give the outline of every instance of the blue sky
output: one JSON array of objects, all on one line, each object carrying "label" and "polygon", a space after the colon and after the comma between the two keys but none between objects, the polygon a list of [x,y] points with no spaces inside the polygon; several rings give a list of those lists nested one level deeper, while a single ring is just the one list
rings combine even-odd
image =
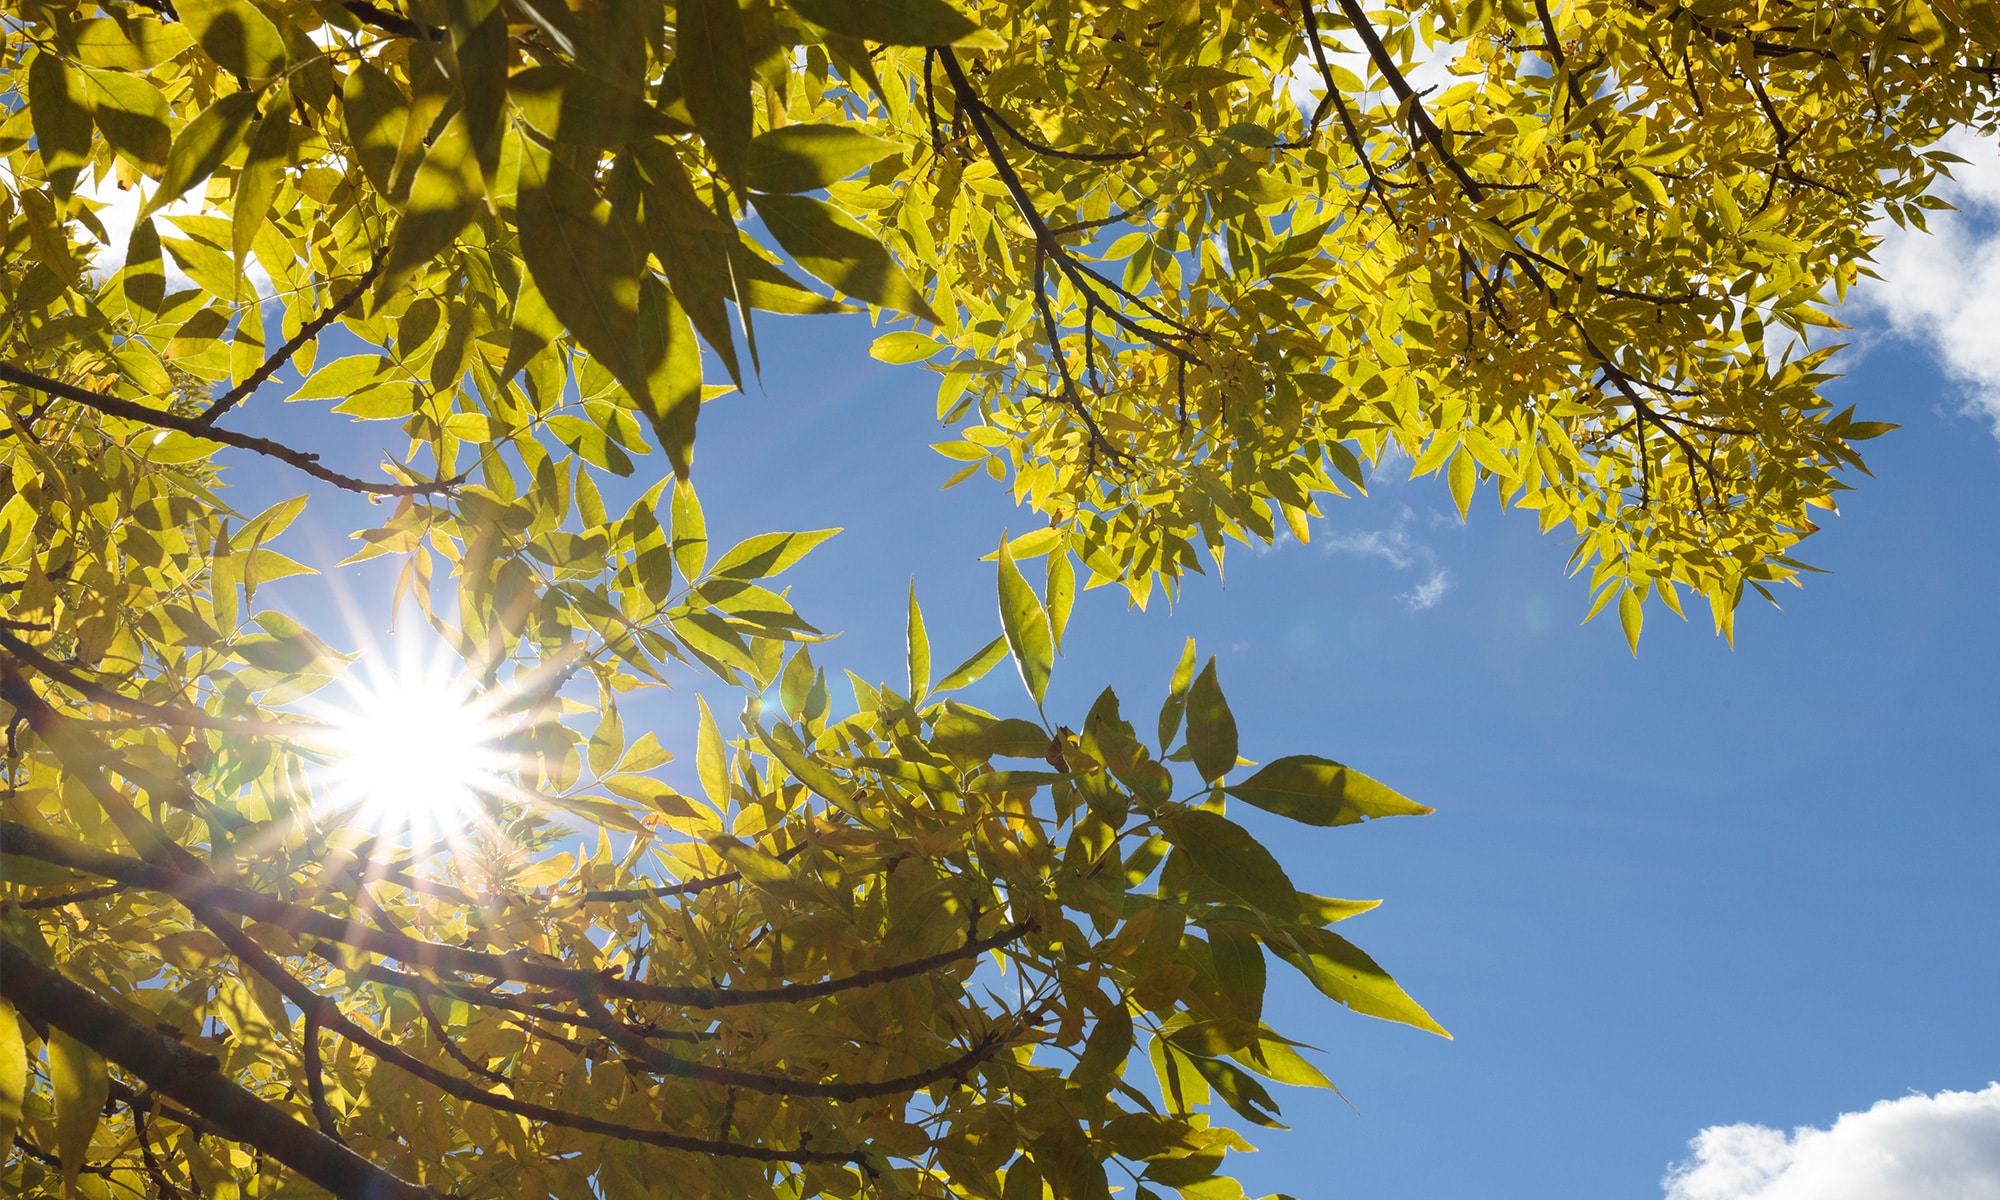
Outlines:
[{"label": "blue sky", "polygon": [[[1483,496],[1462,525],[1440,483],[1382,472],[1369,499],[1331,503],[1310,544],[1231,554],[1225,580],[1194,579],[1177,606],[1133,611],[1108,587],[1081,597],[1051,693],[1050,717],[1076,724],[1099,688],[1115,685],[1131,712],[1152,713],[1185,637],[1215,653],[1251,759],[1310,751],[1343,760],[1436,807],[1436,815],[1334,830],[1264,827],[1302,888],[1388,902],[1350,928],[1458,1038],[1445,1041],[1334,1009],[1284,971],[1272,1023],[1324,1049],[1320,1061],[1353,1104],[1319,1093],[1282,1095],[1291,1133],[1259,1132],[1264,1151],[1237,1164],[1252,1194],[1497,1200],[1662,1195],[1661,1175],[1711,1126],[1817,1127],[1910,1093],[1975,1092],[2000,1075],[2000,919],[1995,587],[2000,584],[2000,446],[1986,417],[1963,411],[1993,337],[1978,330],[1920,345],[1879,331],[1922,329],[1923,308],[1877,303],[1868,352],[1849,355],[1833,397],[1905,428],[1869,447],[1873,470],[1804,553],[1831,573],[1783,595],[1787,612],[1746,600],[1733,650],[1707,626],[1652,613],[1636,660],[1611,619],[1580,627],[1586,590],[1562,574],[1569,544]],[[706,408],[695,463],[713,539],[838,524],[848,530],[789,576],[801,611],[842,638],[816,659],[875,679],[901,677],[904,591],[914,573],[940,663],[954,662],[997,630],[988,551],[1002,527],[1037,523],[983,480],[944,493],[929,375],[871,361],[861,320],[766,321],[764,387]],[[292,553],[327,564],[344,555],[359,505],[316,502]],[[271,398],[244,411],[245,430],[296,437],[318,423]],[[370,620],[386,626],[387,577],[365,568],[338,576]],[[681,691],[649,705],[667,745],[684,744],[693,699]],[[394,431],[377,425],[330,440],[359,469]],[[295,481],[246,465],[236,500],[296,493]],[[975,697],[996,710],[1026,701],[1003,669]],[[1705,1200],[1781,1194],[1734,1185],[1676,1195]],[[1969,1135],[2000,1151],[2000,1119]]]}]

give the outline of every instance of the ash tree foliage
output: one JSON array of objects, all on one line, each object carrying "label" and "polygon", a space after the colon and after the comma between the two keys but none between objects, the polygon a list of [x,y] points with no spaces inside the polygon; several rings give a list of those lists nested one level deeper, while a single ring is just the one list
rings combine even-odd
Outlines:
[{"label": "ash tree foliage", "polygon": [[[1426,810],[1355,770],[1307,753],[1248,763],[1213,664],[1188,647],[1153,721],[1107,691],[1084,713],[1043,707],[1078,585],[1172,592],[1233,540],[1272,542],[1397,452],[1469,506],[1481,485],[1577,536],[1575,565],[1636,642],[1647,599],[1706,598],[1723,632],[1744,590],[1797,579],[1794,550],[1882,426],[1827,405],[1829,307],[1867,267],[1874,219],[1923,224],[1951,130],[1992,131],[2000,21],[1990,0],[1289,3],[947,3],[943,0],[18,0],[0,26],[1,697],[6,733],[0,832],[0,1186],[62,1196],[947,1196],[1230,1200],[1237,1125],[1277,1123],[1272,1084],[1329,1085],[1261,1007],[1273,958],[1354,1012],[1444,1031],[1334,925],[1372,905],[1304,894],[1238,820],[1245,805],[1320,827]],[[937,371],[944,456],[1009,485],[1048,525],[995,550],[1000,636],[940,673],[912,590],[904,679],[832,686],[780,578],[828,533],[782,532],[711,548],[692,480],[698,414],[757,375],[761,315],[869,311],[879,357]],[[379,503],[352,559],[393,558],[408,597],[457,652],[503,765],[466,804],[404,828],[325,785],[339,733],[299,708],[352,661],[268,601],[313,574],[282,549],[307,496],[242,513],[227,501],[225,464],[249,455]],[[241,406],[290,403],[398,425],[407,452],[375,465],[241,430]],[[740,712],[682,703],[687,734],[628,733],[620,703],[675,678],[742,690]],[[953,695],[1009,659],[1033,704],[1003,718]]]}]

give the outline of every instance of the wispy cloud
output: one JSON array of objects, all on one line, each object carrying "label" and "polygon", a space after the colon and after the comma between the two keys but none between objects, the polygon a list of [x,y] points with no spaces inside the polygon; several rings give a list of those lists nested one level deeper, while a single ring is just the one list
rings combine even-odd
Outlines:
[{"label": "wispy cloud", "polygon": [[1789,1135],[1754,1123],[1705,1128],[1690,1144],[1692,1157],[1671,1169],[1661,1183],[1668,1200],[2000,1200],[2000,1083],[1978,1092],[1945,1091],[1878,1102],[1865,1112],[1843,1114],[1829,1129],[1803,1127]]},{"label": "wispy cloud", "polygon": [[1412,589],[1397,595],[1413,611],[1428,610],[1440,603],[1450,586],[1450,575],[1439,563],[1436,553],[1427,545],[1416,540],[1410,532],[1417,519],[1412,508],[1405,504],[1390,526],[1379,530],[1338,533],[1325,538],[1321,543],[1329,553],[1344,553],[1381,560],[1397,571],[1419,568],[1427,573],[1427,577]]},{"label": "wispy cloud", "polygon": [[1880,280],[1867,281],[1852,294],[1849,306],[1865,328],[1870,318],[1885,324],[1891,333],[1923,345],[1935,355],[1947,376],[1964,390],[1967,410],[1987,416],[2000,436],[2000,332],[2000,142],[1959,132],[1946,137],[1942,147],[1971,161],[1953,167],[1954,180],[1941,181],[1936,193],[1961,211],[1929,214],[1929,235],[1882,220],[1875,229],[1885,239],[1875,255]]}]

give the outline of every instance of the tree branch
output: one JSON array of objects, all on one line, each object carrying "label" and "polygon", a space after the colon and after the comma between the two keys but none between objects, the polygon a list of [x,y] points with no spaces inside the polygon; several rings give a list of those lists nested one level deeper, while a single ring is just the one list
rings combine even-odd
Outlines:
[{"label": "tree branch", "polygon": [[377,250],[369,267],[346,293],[311,320],[267,358],[257,369],[213,403],[195,419],[196,426],[209,427],[251,394],[292,358],[301,345],[315,337],[356,303],[380,274],[386,263],[387,247]]},{"label": "tree branch", "polygon": [[110,688],[77,675],[63,664],[44,655],[33,645],[0,628],[0,646],[24,665],[96,703],[167,726],[202,729],[253,736],[291,737],[325,728],[317,722],[280,722],[219,718],[199,710],[180,706],[157,706],[128,698]]},{"label": "tree branch", "polygon": [[344,1200],[428,1200],[428,1191],[393,1175],[241,1087],[222,1074],[216,1060],[150,1030],[84,988],[44,966],[10,939],[0,936],[0,992],[20,1013],[64,1032],[145,1081],[152,1089],[201,1114],[229,1139],[257,1149]]},{"label": "tree branch", "polygon": [[921,975],[1011,943],[1037,927],[1031,920],[1018,922],[934,955],[816,982],[757,988],[675,986],[630,980],[611,974],[534,962],[523,957],[470,950],[367,927],[266,895],[225,885],[205,877],[54,838],[10,821],[0,821],[0,844],[17,854],[171,895],[185,904],[221,910],[426,968],[476,975],[546,988],[568,998],[599,996],[712,1010],[764,1003],[793,1003]]},{"label": "tree branch", "polygon": [[463,476],[416,484],[374,483],[340,473],[320,465],[319,455],[300,451],[269,439],[219,429],[203,423],[201,418],[182,416],[51,379],[10,363],[0,363],[0,380],[78,403],[105,415],[172,430],[273,458],[340,489],[361,494],[388,496],[429,495],[447,493],[463,481]]},{"label": "tree branch", "polygon": [[295,1005],[316,1007],[326,1028],[337,1033],[391,1065],[459,1099],[547,1124],[626,1141],[695,1153],[777,1163],[859,1163],[865,1160],[860,1151],[777,1150],[608,1122],[486,1090],[427,1063],[349,1020],[329,999],[312,990],[270,957],[245,931],[205,906],[190,906],[199,920],[234,953],[243,966],[265,979]]}]

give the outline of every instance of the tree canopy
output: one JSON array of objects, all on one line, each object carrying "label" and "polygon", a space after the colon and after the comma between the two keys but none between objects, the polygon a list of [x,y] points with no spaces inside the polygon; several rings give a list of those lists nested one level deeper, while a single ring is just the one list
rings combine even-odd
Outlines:
[{"label": "tree canopy", "polygon": [[[1636,645],[1647,599],[1705,598],[1724,632],[1741,597],[1807,570],[1792,554],[1882,426],[1825,402],[1833,306],[1868,265],[1876,219],[1923,225],[1952,130],[1993,130],[2000,17],[1987,1],[1612,3],[948,3],[937,0],[149,0],[96,4],[24,0],[0,28],[0,305],[0,463],[0,703],[7,712],[0,957],[0,1181],[25,1194],[625,1197],[883,1195],[1231,1200],[1232,1122],[1276,1123],[1269,1083],[1328,1083],[1261,1011],[1269,957],[1354,1011],[1443,1032],[1336,924],[1372,905],[1300,893],[1230,804],[1322,826],[1428,811],[1356,770],[1310,752],[1248,763],[1212,658],[1174,664],[1156,727],[1135,728],[1109,690],[1085,713],[1043,711],[1078,586],[1121,584],[1138,603],[1222,562],[1226,544],[1308,536],[1319,507],[1400,455],[1446,478],[1462,512],[1482,486],[1576,536],[1575,564]],[[829,687],[819,633],[776,581],[830,532],[775,532],[712,551],[695,485],[697,417],[758,373],[759,316],[868,311],[878,357],[936,371],[942,455],[1008,486],[1048,524],[995,549],[999,637],[939,674],[913,589],[904,679]],[[407,595],[467,664],[459,695],[494,763],[414,825],[328,781],[350,731],[299,708],[353,660],[268,601],[314,574],[280,548],[307,496],[239,513],[222,485],[244,454],[382,504],[351,561],[395,557]],[[407,452],[376,465],[241,430],[241,407],[285,400],[399,427]],[[689,739],[626,728],[620,697],[691,677],[740,690],[740,712],[689,704]],[[1033,707],[1003,718],[952,695],[1010,659]]]}]

